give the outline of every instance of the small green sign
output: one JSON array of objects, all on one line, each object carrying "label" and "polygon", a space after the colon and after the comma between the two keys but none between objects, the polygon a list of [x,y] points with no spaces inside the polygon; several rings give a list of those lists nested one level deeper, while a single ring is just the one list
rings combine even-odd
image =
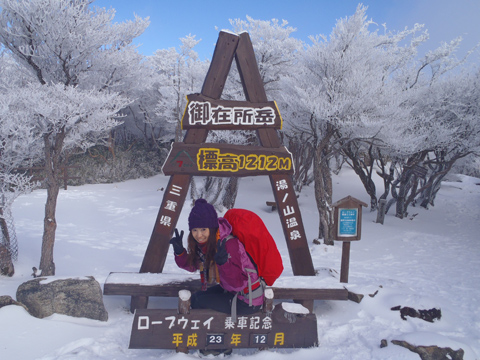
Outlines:
[{"label": "small green sign", "polygon": [[351,208],[349,209],[339,209],[338,233],[338,236],[347,237],[353,237],[357,236],[358,208]]}]

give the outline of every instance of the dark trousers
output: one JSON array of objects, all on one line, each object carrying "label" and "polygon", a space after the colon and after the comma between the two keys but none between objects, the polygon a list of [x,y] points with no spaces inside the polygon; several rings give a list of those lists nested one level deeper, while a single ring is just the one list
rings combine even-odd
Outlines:
[{"label": "dark trousers", "polygon": [[[210,309],[227,314],[231,314],[231,307],[234,294],[226,291],[219,285],[212,286],[205,291],[200,291],[193,294],[191,298],[191,305],[192,309]],[[242,300],[237,299],[237,315],[248,315],[260,311],[261,306],[250,306]]]}]

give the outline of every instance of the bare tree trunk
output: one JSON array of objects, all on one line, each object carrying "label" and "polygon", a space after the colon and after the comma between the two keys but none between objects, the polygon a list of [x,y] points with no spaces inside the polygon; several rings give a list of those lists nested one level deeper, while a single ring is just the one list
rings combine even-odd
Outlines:
[{"label": "bare tree trunk", "polygon": [[378,161],[377,159],[377,164],[379,164],[379,169],[380,167],[381,172],[377,171],[377,174],[383,179],[384,187],[384,193],[380,196],[379,200],[386,200],[390,192],[391,187],[394,180],[395,168],[394,162],[391,162],[387,173],[386,165],[386,161],[384,159],[381,155],[379,150],[378,149],[379,156],[380,154]]},{"label": "bare tree trunk", "polygon": [[56,216],[56,206],[60,187],[58,181],[53,184],[48,184],[47,189],[47,199],[45,207],[44,229],[41,252],[40,268],[42,276],[48,276],[55,275],[55,264],[53,258],[53,254],[57,224],[55,214]]},{"label": "bare tree trunk", "polygon": [[45,154],[45,170],[46,176],[47,198],[45,207],[44,230],[42,241],[41,256],[39,268],[42,276],[50,276],[55,275],[55,266],[53,254],[57,224],[56,219],[56,209],[58,196],[60,187],[61,157],[65,135],[64,130],[55,135],[55,140],[52,145],[49,134],[44,136]]},{"label": "bare tree trunk", "polygon": [[400,180],[399,184],[399,188],[396,200],[396,212],[395,216],[402,219],[407,215],[406,208],[406,199],[408,191],[411,185],[410,180],[411,175],[409,170],[404,168]]},{"label": "bare tree trunk", "polygon": [[223,206],[228,209],[232,209],[234,207],[238,191],[238,177],[230,177],[225,188],[225,190],[223,194],[222,201]]},{"label": "bare tree trunk", "polygon": [[[410,157],[407,162],[403,167],[401,175],[399,179],[399,186],[398,193],[396,197],[396,217],[403,219],[404,217],[408,215],[407,209],[410,202],[412,202],[416,195],[415,193],[418,185],[417,178],[413,170],[415,166],[421,163],[427,155],[429,151],[424,151],[415,154]],[[410,196],[408,196],[408,192],[412,192]]]},{"label": "bare tree trunk", "polygon": [[295,167],[295,173],[293,177],[295,192],[300,193],[304,185],[309,185],[313,180],[310,170],[312,168],[314,155],[314,148],[311,143],[307,138],[304,133],[299,133],[301,134],[294,133],[293,136],[288,136],[288,149],[292,154],[293,160]]},{"label": "bare tree trunk", "polygon": [[326,135],[318,145],[315,152],[314,170],[315,186],[315,197],[319,214],[319,239],[323,237],[325,245],[333,245],[334,243],[332,233],[333,229],[332,194],[332,178],[328,160],[329,146],[331,135]]},{"label": "bare tree trunk", "polygon": [[372,179],[373,169],[374,163],[372,159],[373,157],[372,152],[373,146],[371,145],[368,152],[369,161],[362,160],[358,151],[358,149],[354,149],[355,144],[351,143],[341,148],[349,160],[347,162],[352,168],[359,177],[366,191],[370,197],[370,210],[373,211],[377,209],[377,204],[376,187],[374,182]]},{"label": "bare tree trunk", "polygon": [[[10,277],[14,275],[14,268],[12,256],[12,252],[10,250],[10,236],[8,228],[7,223],[3,217],[0,217],[0,224],[3,241],[0,241],[0,275],[5,275]],[[3,215],[3,210],[4,209],[0,208],[0,215]]]},{"label": "bare tree trunk", "polygon": [[8,228],[7,223],[4,217],[4,212],[3,208],[0,208],[0,225],[2,236],[3,241],[1,242],[4,244],[8,247],[10,244],[10,236]]},{"label": "bare tree trunk", "polygon": [[434,202],[436,195],[440,189],[441,183],[445,176],[449,173],[453,166],[456,161],[461,158],[468,155],[468,153],[463,154],[459,154],[453,157],[449,160],[445,160],[446,154],[441,151],[435,151],[435,158],[426,162],[430,169],[431,174],[426,181],[424,186],[420,192],[420,198],[421,204],[419,205],[427,209],[429,205],[434,206]]}]

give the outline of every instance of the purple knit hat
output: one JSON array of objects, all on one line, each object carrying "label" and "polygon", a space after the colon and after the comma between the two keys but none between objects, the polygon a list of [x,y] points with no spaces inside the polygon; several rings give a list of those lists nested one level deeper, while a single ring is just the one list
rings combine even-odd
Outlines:
[{"label": "purple knit hat", "polygon": [[218,228],[218,217],[215,208],[204,199],[197,199],[193,208],[192,209],[188,218],[189,230],[191,230],[194,228]]}]

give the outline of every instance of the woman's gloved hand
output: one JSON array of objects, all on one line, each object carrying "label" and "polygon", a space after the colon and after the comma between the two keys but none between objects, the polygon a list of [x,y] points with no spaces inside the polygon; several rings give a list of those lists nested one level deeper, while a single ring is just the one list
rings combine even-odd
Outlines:
[{"label": "woman's gloved hand", "polygon": [[216,253],[214,257],[215,262],[219,265],[222,265],[226,263],[229,255],[226,249],[226,239],[224,239],[219,241],[217,245],[217,249]]},{"label": "woman's gloved hand", "polygon": [[175,236],[170,240],[170,244],[172,244],[174,251],[175,254],[178,255],[182,254],[185,250],[182,241],[184,233],[183,229],[179,235],[177,228],[176,230],[175,228]]}]

